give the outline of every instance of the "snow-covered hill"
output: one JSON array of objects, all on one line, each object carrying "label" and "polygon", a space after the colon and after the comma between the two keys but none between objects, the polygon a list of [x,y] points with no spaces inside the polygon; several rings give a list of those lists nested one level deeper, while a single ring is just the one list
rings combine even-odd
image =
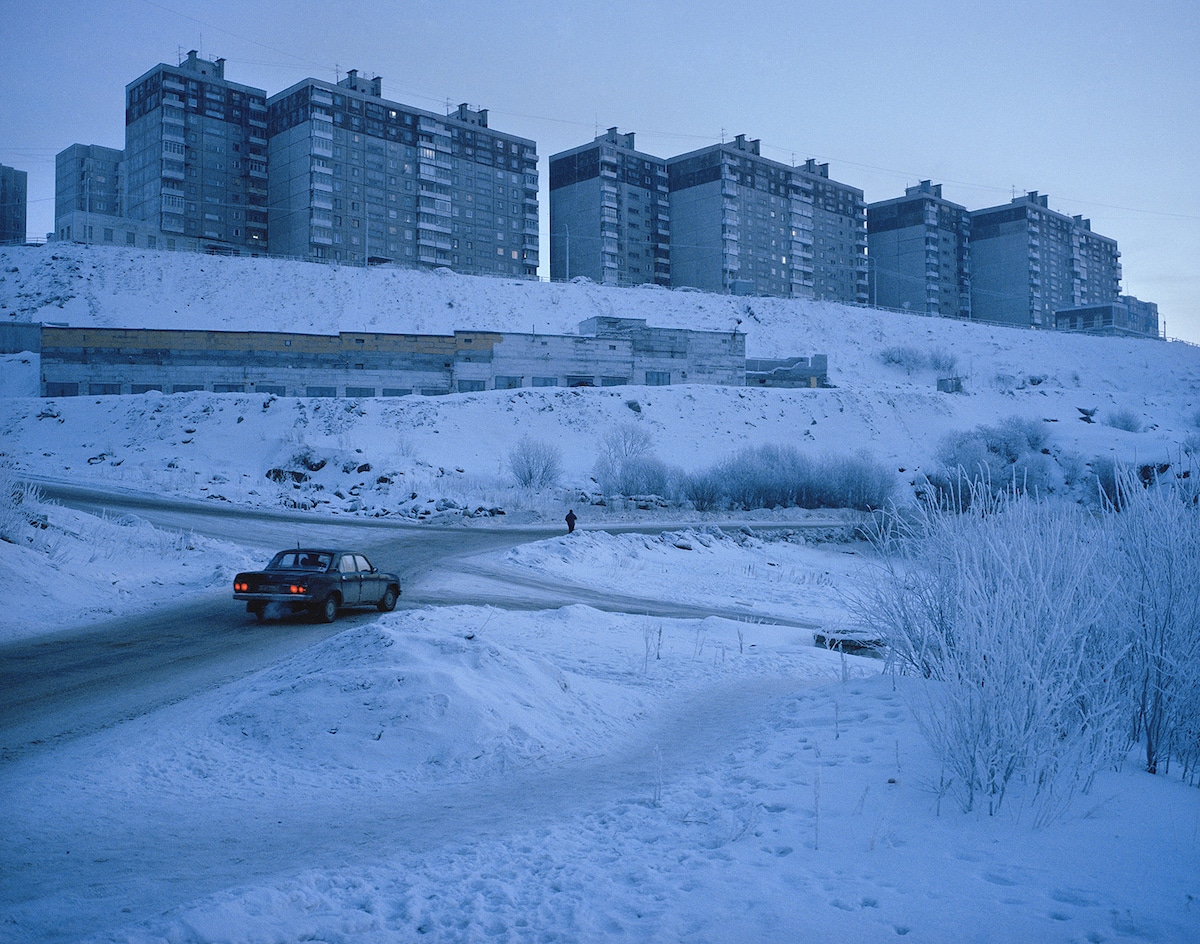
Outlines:
[{"label": "snow-covered hill", "polygon": [[[689,472],[705,468],[745,445],[790,444],[818,453],[866,453],[896,469],[901,487],[927,469],[945,436],[1014,416],[1045,424],[1052,455],[1074,461],[1106,455],[1137,462],[1169,460],[1196,435],[1200,403],[1200,348],[1184,344],[1036,332],[797,300],[731,297],[654,288],[614,289],[588,283],[552,284],[395,269],[359,269],[275,260],[54,245],[0,250],[0,319],[86,326],[291,330],[324,333],[360,329],[437,334],[463,329],[573,333],[581,320],[596,315],[644,318],[652,325],[745,331],[749,356],[828,354],[832,390],[770,390],[707,387],[499,391],[434,398],[327,402],[211,394],[41,400],[17,397],[0,400],[4,457],[26,472],[192,493],[197,485],[232,501],[279,501],[265,475],[309,453],[326,464],[316,481],[354,507],[400,509],[402,496],[460,496],[469,504],[502,479],[507,453],[522,435],[555,443],[564,451],[565,484],[588,489],[600,439],[610,427],[633,422],[648,430],[660,458]],[[31,374],[19,356],[0,362],[0,391],[19,392]],[[964,394],[937,393],[936,379],[951,374],[963,377]],[[1137,433],[1106,424],[1122,413],[1134,418]],[[1081,410],[1094,410],[1097,423],[1081,423]]]}]

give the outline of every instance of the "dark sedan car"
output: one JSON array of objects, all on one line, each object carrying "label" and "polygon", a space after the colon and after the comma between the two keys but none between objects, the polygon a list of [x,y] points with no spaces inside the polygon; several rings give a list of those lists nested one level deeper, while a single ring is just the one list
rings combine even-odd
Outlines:
[{"label": "dark sedan car", "polygon": [[375,606],[382,612],[393,611],[400,593],[399,577],[377,570],[362,553],[341,550],[296,548],[278,552],[263,571],[238,573],[234,582],[234,598],[246,601],[248,611],[259,619],[304,611],[316,619],[332,623],[341,607]]}]

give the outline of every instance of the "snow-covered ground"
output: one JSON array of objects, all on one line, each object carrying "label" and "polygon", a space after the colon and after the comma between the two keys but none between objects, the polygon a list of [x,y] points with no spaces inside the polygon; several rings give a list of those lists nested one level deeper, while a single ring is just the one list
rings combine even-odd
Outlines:
[{"label": "snow-covered ground", "polygon": [[[724,328],[741,316],[752,355],[829,353],[834,390],[726,390],[700,387],[472,394],[396,401],[308,401],[210,394],[55,400],[0,398],[0,460],[16,478],[27,475],[249,505],[317,504],[315,513],[406,515],[494,527],[497,519],[461,513],[491,506],[560,518],[569,502],[589,529],[470,561],[479,573],[744,612],[747,620],[650,617],[575,606],[528,611],[473,606],[429,607],[368,618],[263,670],[102,731],[0,763],[0,941],[196,942],[669,941],[1192,942],[1200,939],[1200,794],[1171,775],[1148,776],[1133,762],[1106,774],[1057,821],[1036,829],[1018,790],[995,817],[959,811],[907,705],[924,681],[881,675],[882,662],[817,649],[809,624],[850,625],[849,598],[871,578],[873,558],[866,546],[673,526],[662,537],[597,533],[614,507],[580,505],[605,430],[629,421],[646,428],[661,459],[685,468],[704,468],[741,446],[777,442],[840,455],[862,450],[895,467],[900,487],[930,463],[941,436],[1015,415],[1047,422],[1056,455],[1168,458],[1198,429],[1200,350],[1185,345],[1055,336],[777,300],[467,279],[458,276],[58,247],[0,252],[0,316],[84,324],[445,331],[464,327],[566,331],[593,313]],[[34,637],[53,613],[67,626],[221,585],[252,550],[152,529],[136,517],[104,521],[31,503],[39,527],[0,547],[0,574],[14,587],[0,641]],[[563,448],[564,489],[523,498],[503,483],[503,456],[526,433]],[[969,383],[961,397],[935,394],[933,368],[887,366],[880,353],[894,345],[953,355]],[[326,462],[300,489],[266,477],[303,456]],[[1104,425],[1106,410],[1131,409],[1145,421],[1137,433]],[[0,389],[19,395],[21,362],[0,361]],[[1098,408],[1098,424],[1079,423],[1077,407]]]}]

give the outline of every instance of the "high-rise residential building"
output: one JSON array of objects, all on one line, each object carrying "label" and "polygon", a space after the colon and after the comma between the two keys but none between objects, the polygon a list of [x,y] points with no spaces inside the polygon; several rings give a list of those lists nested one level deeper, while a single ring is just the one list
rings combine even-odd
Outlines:
[{"label": "high-rise residential building", "polygon": [[24,243],[27,237],[27,172],[4,165],[0,165],[0,245]]},{"label": "high-rise residential building", "polygon": [[558,153],[550,157],[550,275],[555,281],[584,276],[598,283],[628,285],[651,283],[667,286],[671,284],[669,249],[670,228],[669,195],[666,161],[635,149],[634,133],[621,134],[612,128],[589,144]]},{"label": "high-rise residential building", "polygon": [[1057,310],[1116,302],[1120,292],[1121,268],[1116,240],[1091,232],[1090,221],[1048,209],[1048,198],[1033,191],[1007,204],[971,212],[972,316],[978,320],[1054,328]]},{"label": "high-rise residential building", "polygon": [[869,292],[868,288],[866,211],[862,190],[829,178],[829,163],[819,163],[809,158],[804,164],[796,167],[793,172],[812,186],[813,226],[813,297],[851,304],[867,305]]},{"label": "high-rise residential building", "polygon": [[453,268],[461,272],[535,277],[538,265],[538,174],[535,142],[488,128],[487,110],[470,110],[465,104],[446,117],[383,99],[381,78],[363,79],[353,70],[337,84],[309,78],[269,98],[271,171],[270,182],[270,240],[272,253],[307,259],[327,259],[362,265],[370,261]]},{"label": "high-rise residential building", "polygon": [[179,66],[159,64],[126,86],[126,137],[124,153],[125,215],[162,232],[168,249],[177,238],[196,241],[197,246],[214,252],[267,252],[267,119],[265,91],[225,80],[223,59],[204,60],[193,50]]},{"label": "high-rise residential building", "polygon": [[971,318],[971,216],[965,208],[942,197],[942,186],[926,180],[906,189],[904,196],[873,203],[867,207],[867,236],[869,248],[869,279],[871,304],[878,307],[963,318]]},{"label": "high-rise residential building", "polygon": [[760,142],[738,135],[734,142],[711,146],[668,159],[671,234],[670,253],[672,285],[693,287],[714,292],[812,298],[814,287],[813,223],[813,181],[790,166],[761,157]]},{"label": "high-rise residential building", "polygon": [[111,226],[114,219],[120,219],[124,214],[122,170],[124,152],[118,149],[97,145],[73,144],[56,155],[55,238],[68,241],[95,242],[97,227]]}]

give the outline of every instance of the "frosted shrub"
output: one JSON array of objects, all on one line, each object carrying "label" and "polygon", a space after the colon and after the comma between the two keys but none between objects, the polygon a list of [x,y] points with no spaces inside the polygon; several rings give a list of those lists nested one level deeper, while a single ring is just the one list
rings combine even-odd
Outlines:
[{"label": "frosted shrub", "polygon": [[1108,426],[1129,432],[1138,433],[1142,431],[1142,423],[1137,414],[1131,410],[1125,409],[1119,409],[1107,414],[1104,421]]},{"label": "frosted shrub", "polygon": [[924,353],[916,348],[905,346],[893,346],[880,351],[880,358],[883,363],[892,366],[900,367],[910,374],[927,366],[929,360]]},{"label": "frosted shrub", "polygon": [[866,511],[884,507],[891,498],[895,482],[891,471],[864,453],[851,457],[810,458],[791,446],[768,445],[745,449],[722,462],[717,468],[685,478],[679,489],[700,510],[729,506],[745,509],[788,507],[817,508],[849,508]]},{"label": "frosted shrub", "polygon": [[955,369],[957,362],[956,357],[951,353],[941,350],[933,350],[929,356],[929,362],[931,367],[936,371],[942,374],[949,374]]},{"label": "frosted shrub", "polygon": [[665,464],[653,456],[651,435],[643,428],[630,422],[610,429],[602,441],[601,450],[594,469],[594,475],[602,490],[608,494],[633,495],[667,495],[670,474]]},{"label": "frosted shrub", "polygon": [[942,440],[934,457],[941,468],[928,478],[938,499],[943,500],[953,497],[959,506],[970,497],[970,490],[961,490],[960,481],[985,483],[995,492],[1043,493],[1051,488],[1052,461],[1042,453],[1048,446],[1049,436],[1041,423],[1017,417],[1011,417],[994,426],[983,425],[971,431],[952,434]]},{"label": "frosted shrub", "polygon": [[927,503],[907,522],[892,517],[875,536],[885,561],[875,588],[859,603],[860,616],[886,639],[892,669],[929,678],[914,707],[923,731],[952,778],[950,788],[966,811],[985,806],[990,814],[999,809],[1013,783],[1024,783],[1040,820],[1052,818],[1077,787],[1087,787],[1094,772],[1109,762],[1119,741],[1120,698],[1113,669],[1122,654],[1107,617],[1106,567],[1096,539],[1098,528],[1075,506],[1040,504],[1012,492],[994,495],[977,483],[968,503],[972,513],[959,514],[942,505]]},{"label": "frosted shrub", "polygon": [[41,500],[41,494],[38,488],[13,476],[9,469],[0,468],[0,539],[8,543],[20,543],[28,535],[31,518],[36,512],[32,506],[39,504]]},{"label": "frosted shrub", "polygon": [[1148,488],[1127,471],[1117,471],[1114,487],[1119,511],[1105,516],[1110,569],[1116,580],[1114,622],[1124,633],[1128,654],[1121,664],[1121,681],[1128,700],[1130,735],[1144,746],[1146,770],[1153,773],[1174,754],[1184,763],[1184,776],[1194,775],[1199,758],[1200,716],[1200,594],[1196,591],[1200,568],[1200,511],[1193,492],[1180,480],[1159,481]]},{"label": "frosted shrub", "polygon": [[532,438],[526,434],[511,449],[508,456],[508,467],[511,475],[518,486],[532,489],[552,487],[558,483],[562,473],[561,452],[556,446]]}]

